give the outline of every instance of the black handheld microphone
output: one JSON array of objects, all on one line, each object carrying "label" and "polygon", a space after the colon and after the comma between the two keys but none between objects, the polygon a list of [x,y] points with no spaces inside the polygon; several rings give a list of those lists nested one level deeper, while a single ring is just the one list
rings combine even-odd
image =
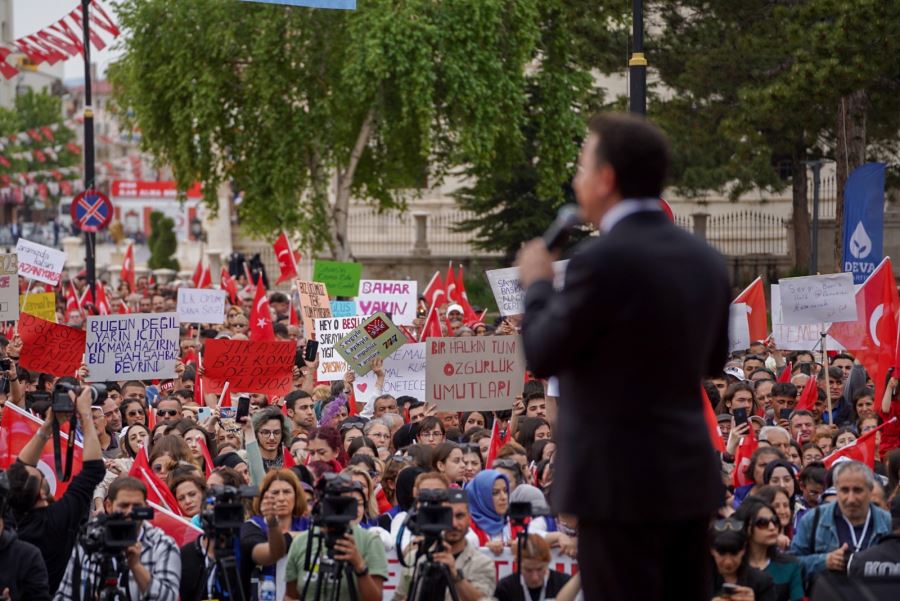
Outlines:
[{"label": "black handheld microphone", "polygon": [[571,229],[582,223],[577,205],[568,204],[562,206],[559,210],[556,219],[545,232],[542,237],[546,247],[550,251],[556,250],[567,241]]}]

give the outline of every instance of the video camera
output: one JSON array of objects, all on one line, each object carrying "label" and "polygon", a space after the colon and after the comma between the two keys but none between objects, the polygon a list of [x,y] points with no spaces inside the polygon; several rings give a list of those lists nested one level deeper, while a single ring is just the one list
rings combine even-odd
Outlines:
[{"label": "video camera", "polygon": [[153,519],[155,511],[149,507],[133,508],[131,513],[126,515],[119,512],[111,514],[99,514],[85,525],[79,537],[79,542],[88,554],[100,553],[114,555],[123,552],[126,548],[135,544],[138,540],[141,521]]},{"label": "video camera", "polygon": [[258,488],[254,486],[243,486],[239,488],[231,486],[212,486],[207,490],[206,507],[201,514],[200,521],[205,534],[210,537],[225,533],[234,533],[240,530],[241,526],[244,522],[244,508],[243,499],[253,498],[259,494]]},{"label": "video camera", "polygon": [[317,486],[317,502],[313,512],[313,521],[324,531],[326,547],[330,557],[333,553],[334,544],[350,531],[350,522],[357,519],[359,501],[355,497],[347,496],[347,493],[362,492],[362,485],[343,474],[325,474]]},{"label": "video camera", "polygon": [[[73,378],[61,378],[56,384],[53,391],[51,399],[51,407],[55,414],[69,413],[73,413],[75,409],[73,401],[68,393],[71,392],[75,394],[76,398],[83,392],[84,388],[77,383]],[[87,386],[91,391],[92,405],[101,405],[107,398],[107,388],[105,384],[101,383],[94,383]]]},{"label": "video camera", "polygon": [[453,516],[452,509],[449,505],[451,501],[451,491],[447,489],[421,489],[419,493],[417,506],[410,513],[407,527],[413,534],[426,536],[426,540],[432,537],[439,538],[447,530],[452,529],[453,525],[452,520]]}]

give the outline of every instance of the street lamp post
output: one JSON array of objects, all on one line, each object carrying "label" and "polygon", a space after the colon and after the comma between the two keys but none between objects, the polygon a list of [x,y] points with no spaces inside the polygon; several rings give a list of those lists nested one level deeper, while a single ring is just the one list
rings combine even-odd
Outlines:
[{"label": "street lamp post", "polygon": [[[84,123],[84,141],[83,145],[84,159],[84,190],[91,190],[95,188],[94,119],[94,115],[92,107],[92,97],[90,21],[90,8],[91,0],[81,0],[82,11],[84,72],[85,98],[83,111]],[[95,234],[91,232],[84,232],[85,242],[85,261],[87,284],[96,304]]]},{"label": "street lamp post", "polygon": [[630,80],[630,95],[629,108],[630,112],[646,115],[647,67],[648,63],[643,51],[643,0],[632,0],[633,31],[632,36],[633,40],[631,56],[629,60]]}]

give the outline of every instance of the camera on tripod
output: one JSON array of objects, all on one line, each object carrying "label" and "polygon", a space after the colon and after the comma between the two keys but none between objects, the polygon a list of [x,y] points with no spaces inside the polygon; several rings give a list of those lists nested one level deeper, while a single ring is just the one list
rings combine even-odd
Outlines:
[{"label": "camera on tripod", "polygon": [[[54,387],[51,398],[51,407],[55,414],[69,413],[73,413],[75,409],[74,403],[68,393],[71,392],[77,397],[83,392],[84,388],[77,383],[73,378],[61,378]],[[107,397],[107,389],[105,384],[99,383],[94,383],[87,386],[91,391],[92,405],[98,405],[103,403]]]},{"label": "camera on tripod", "polygon": [[131,513],[127,515],[118,512],[111,514],[101,514],[92,519],[85,525],[79,538],[79,542],[88,554],[100,553],[109,554],[117,554],[138,542],[141,521],[153,519],[154,511],[151,507],[141,507],[132,509]]},{"label": "camera on tripod", "polygon": [[325,474],[319,485],[319,498],[313,513],[313,520],[325,533],[325,542],[330,556],[334,547],[334,543],[350,531],[350,523],[358,518],[358,499],[347,494],[355,492],[362,492],[362,485],[352,480],[349,476],[341,474]]},{"label": "camera on tripod", "polygon": [[407,527],[413,534],[426,536],[426,540],[441,537],[443,533],[453,527],[453,517],[452,508],[448,505],[451,501],[451,491],[446,489],[421,489],[419,493],[417,506],[411,511]]},{"label": "camera on tripod", "polygon": [[244,506],[243,499],[253,498],[258,495],[258,488],[254,486],[243,486],[239,488],[231,486],[212,486],[207,490],[206,507],[202,512],[200,519],[202,528],[207,536],[213,536],[223,533],[234,533],[239,531],[244,521]]}]

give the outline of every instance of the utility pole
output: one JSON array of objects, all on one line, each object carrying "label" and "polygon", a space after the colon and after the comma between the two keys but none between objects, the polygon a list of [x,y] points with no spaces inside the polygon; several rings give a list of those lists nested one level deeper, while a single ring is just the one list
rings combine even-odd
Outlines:
[{"label": "utility pole", "polygon": [[[92,106],[91,48],[90,43],[90,8],[91,0],[81,0],[83,32],[83,44],[85,100],[83,109],[84,127],[84,141],[83,145],[84,159],[84,190],[91,190],[95,188],[94,116]],[[96,237],[94,232],[84,232],[86,274],[87,284],[91,293],[91,297],[95,306],[97,302],[96,287],[96,268],[95,251]]]},{"label": "utility pole", "polygon": [[647,61],[643,51],[643,0],[632,0],[632,11],[633,15],[632,52],[629,62],[630,78],[630,88],[629,111],[643,115],[646,113],[647,77]]},{"label": "utility pole", "polygon": [[816,275],[818,272],[818,245],[819,223],[820,190],[821,176],[821,172],[824,162],[823,160],[816,160],[812,161],[807,161],[805,165],[812,169],[813,179],[813,206],[812,223],[811,240],[810,275]]}]

